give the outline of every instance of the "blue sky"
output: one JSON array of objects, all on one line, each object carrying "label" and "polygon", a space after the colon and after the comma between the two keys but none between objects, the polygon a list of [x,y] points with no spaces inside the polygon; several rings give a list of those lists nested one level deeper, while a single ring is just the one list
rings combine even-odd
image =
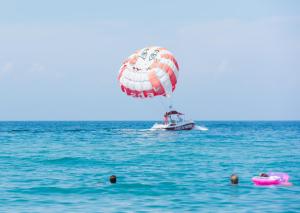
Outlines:
[{"label": "blue sky", "polygon": [[156,45],[166,47],[175,54],[180,66],[180,78],[172,100],[174,107],[186,113],[188,117],[198,120],[300,120],[300,5],[299,1],[157,1],[32,1],[12,1],[0,1],[0,120],[159,120],[169,100],[158,98],[147,100],[139,100],[128,97],[121,92],[117,80],[118,70],[123,60],[135,50],[150,45]]}]

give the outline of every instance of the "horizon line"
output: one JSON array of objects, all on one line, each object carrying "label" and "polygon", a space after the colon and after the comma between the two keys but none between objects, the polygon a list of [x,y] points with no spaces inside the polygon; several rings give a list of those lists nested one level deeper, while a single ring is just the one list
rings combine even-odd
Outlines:
[{"label": "horizon line", "polygon": [[[84,120],[0,120],[0,122],[158,122],[162,120],[112,120],[91,120],[88,119]],[[193,120],[196,122],[271,122],[269,121],[276,122],[276,121],[280,122],[284,121],[285,122],[291,121],[292,122],[300,122],[300,119],[285,119],[287,120],[281,119],[257,119],[213,119],[209,119],[207,120]]]}]

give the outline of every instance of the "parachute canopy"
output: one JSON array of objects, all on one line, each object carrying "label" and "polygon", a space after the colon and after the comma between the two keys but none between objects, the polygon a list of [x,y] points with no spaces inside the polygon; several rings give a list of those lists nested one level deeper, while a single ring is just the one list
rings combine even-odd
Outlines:
[{"label": "parachute canopy", "polygon": [[118,79],[120,83],[122,91],[129,96],[141,98],[145,98],[157,96],[170,96],[175,89],[178,77],[179,69],[178,63],[172,53],[166,49],[161,47],[153,46],[155,47],[148,47],[138,50],[127,59],[123,63],[119,71]]}]

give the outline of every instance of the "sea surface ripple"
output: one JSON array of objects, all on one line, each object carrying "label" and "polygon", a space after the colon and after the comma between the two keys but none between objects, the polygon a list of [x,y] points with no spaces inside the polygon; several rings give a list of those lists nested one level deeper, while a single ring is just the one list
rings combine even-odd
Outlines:
[{"label": "sea surface ripple", "polygon": [[[108,121],[104,122],[0,122],[0,212],[133,212],[137,211],[172,212],[194,211],[203,212],[300,212],[300,122],[285,121],[263,122],[224,122],[210,121],[197,123],[208,128],[207,131],[194,130],[173,132],[169,131],[151,131],[150,129],[154,122],[135,121]],[[259,173],[268,171],[287,172],[294,186],[286,187],[257,187],[252,184],[251,178]],[[232,173],[237,173],[241,181],[238,186],[231,186],[228,179]],[[113,174],[119,178],[117,184],[109,184],[108,177]]]}]

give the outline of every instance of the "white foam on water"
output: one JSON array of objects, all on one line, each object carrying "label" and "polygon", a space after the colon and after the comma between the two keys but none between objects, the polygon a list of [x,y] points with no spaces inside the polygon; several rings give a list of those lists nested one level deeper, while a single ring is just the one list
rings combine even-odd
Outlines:
[{"label": "white foam on water", "polygon": [[166,130],[162,128],[166,125],[162,124],[155,123],[150,129],[151,131],[160,130]]},{"label": "white foam on water", "polygon": [[193,128],[196,130],[203,131],[207,131],[208,129],[208,128],[204,126],[199,126],[197,125]]}]

